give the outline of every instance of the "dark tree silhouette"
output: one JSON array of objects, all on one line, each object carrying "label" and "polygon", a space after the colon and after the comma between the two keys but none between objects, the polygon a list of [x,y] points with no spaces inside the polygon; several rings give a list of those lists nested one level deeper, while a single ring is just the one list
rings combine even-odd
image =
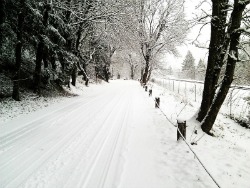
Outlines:
[{"label": "dark tree silhouette", "polygon": [[20,99],[19,87],[20,77],[20,70],[22,62],[22,55],[23,37],[23,29],[25,13],[25,0],[20,0],[19,11],[18,15],[17,34],[17,40],[15,52],[16,59],[15,66],[15,71],[13,79],[13,87],[12,98],[17,101],[21,100]]},{"label": "dark tree silhouette", "polygon": [[228,5],[228,0],[216,0],[212,1],[212,11],[211,26],[211,30],[209,50],[208,60],[205,79],[203,92],[201,105],[200,108],[198,115],[197,120],[201,122],[203,120],[207,113],[211,105],[214,98],[215,92],[217,87],[217,83],[219,78],[221,69],[223,64],[223,57],[224,57],[227,50],[227,45],[228,45],[225,40],[227,23],[226,21]]},{"label": "dark tree silhouette", "polygon": [[218,113],[225,99],[230,87],[231,83],[232,83],[234,74],[236,62],[238,61],[238,47],[240,39],[241,33],[242,32],[240,28],[242,19],[242,14],[244,10],[246,7],[246,5],[250,3],[250,1],[246,1],[234,0],[234,6],[233,11],[231,15],[231,24],[229,28],[230,40],[230,45],[225,74],[218,92],[215,97],[213,102],[206,116],[202,122],[201,126],[203,131],[207,133],[210,131],[214,123]]}]

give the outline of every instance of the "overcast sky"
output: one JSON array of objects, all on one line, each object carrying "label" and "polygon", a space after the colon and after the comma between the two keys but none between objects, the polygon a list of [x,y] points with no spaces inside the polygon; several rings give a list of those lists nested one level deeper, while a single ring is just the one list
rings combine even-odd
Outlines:
[{"label": "overcast sky", "polygon": [[[176,69],[180,69],[181,68],[181,64],[188,50],[190,50],[193,55],[193,57],[194,55],[196,66],[199,60],[199,59],[203,59],[206,63],[207,59],[208,51],[209,50],[196,47],[192,43],[198,35],[201,25],[198,25],[191,29],[191,30],[189,34],[188,33],[188,38],[185,44],[182,46],[178,48],[181,56],[183,57],[177,58],[171,55],[166,55],[166,61],[168,62],[168,66],[169,65]],[[198,4],[199,0],[186,0],[185,3],[185,13],[187,17],[189,20],[195,17],[195,15],[199,14],[204,10],[209,13],[211,12],[210,7],[211,6],[207,3],[203,4],[202,6],[196,9],[196,7],[199,3]],[[206,44],[207,47],[209,45],[210,31],[210,25],[206,25],[202,30],[201,34],[198,39],[198,41],[202,44]]]}]

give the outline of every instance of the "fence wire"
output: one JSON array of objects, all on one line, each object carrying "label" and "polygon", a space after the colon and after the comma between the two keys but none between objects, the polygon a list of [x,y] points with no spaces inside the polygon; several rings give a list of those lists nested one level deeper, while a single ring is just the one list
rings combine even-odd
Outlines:
[{"label": "fence wire", "polygon": [[177,127],[177,130],[181,136],[185,143],[188,147],[190,150],[194,155],[197,159],[198,161],[206,172],[210,177],[215,184],[216,184],[218,188],[222,188],[221,187],[212,175],[208,170],[204,164],[200,159],[193,149],[191,148],[190,144],[186,141],[185,137],[184,137],[176,124],[170,120],[164,111],[160,108],[160,104],[154,99],[153,99],[154,101],[157,105],[162,114],[165,116],[169,123],[175,127]]},{"label": "fence wire", "polygon": [[[230,88],[229,92],[223,104],[223,107],[221,111],[224,114],[229,116],[234,119],[243,120],[247,121],[248,117],[250,113],[250,102],[248,98],[250,98],[250,86],[240,86],[232,85]],[[203,84],[205,84],[201,81],[192,80],[174,79],[156,79],[155,82],[156,83],[161,86],[172,91],[177,94],[181,97],[187,102],[191,101],[200,103],[202,99],[203,91]]]}]

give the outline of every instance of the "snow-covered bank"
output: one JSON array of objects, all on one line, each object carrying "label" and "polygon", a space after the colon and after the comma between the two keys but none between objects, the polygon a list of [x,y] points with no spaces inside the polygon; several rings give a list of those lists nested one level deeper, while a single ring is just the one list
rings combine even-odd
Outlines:
[{"label": "snow-covered bank", "polygon": [[[154,84],[150,86],[153,88],[153,97],[159,96],[161,100],[161,108],[171,121],[175,124],[177,119],[179,118],[187,120],[187,141],[191,144],[195,144],[191,147],[196,151],[198,155],[212,174],[222,187],[250,187],[250,167],[249,163],[250,159],[250,130],[243,127],[233,121],[222,114],[219,114],[217,119],[213,128],[213,132],[217,137],[212,137],[203,133],[198,123],[193,116],[196,114],[198,107],[194,102],[185,100],[181,94],[179,95],[163,87]],[[198,134],[195,134],[196,130]]]},{"label": "snow-covered bank", "polygon": [[78,82],[76,86],[77,87],[71,86],[71,88],[64,87],[65,91],[63,95],[63,93],[55,92],[54,90],[51,96],[44,97],[44,96],[40,97],[37,95],[31,92],[25,92],[21,93],[21,97],[23,99],[20,101],[16,101],[14,100],[10,97],[0,100],[0,124],[21,116],[27,114],[41,110],[50,106],[53,104],[56,104],[67,100],[73,97],[82,96],[84,96],[86,89],[91,90],[96,87],[101,86],[99,85],[91,84],[91,87],[86,88],[83,82]]},{"label": "snow-covered bank", "polygon": [[16,101],[11,98],[8,98],[0,102],[0,123],[6,122],[10,120],[20,116],[24,114],[28,114],[44,108],[49,106],[50,105],[57,103],[65,99],[66,97],[61,96],[53,97],[39,97],[36,95],[26,93],[22,100],[23,101]]},{"label": "snow-covered bank", "polygon": [[[250,87],[248,86],[238,86],[232,85],[226,98],[220,110],[220,112],[237,121],[240,122],[246,126],[250,127]],[[204,86],[202,81],[195,80],[177,79],[173,79],[169,78],[171,79],[154,79],[155,83],[156,83],[161,86],[168,90],[172,91],[177,95],[182,98],[183,102],[188,102],[197,107],[197,109],[200,104],[202,99],[203,88]]]}]

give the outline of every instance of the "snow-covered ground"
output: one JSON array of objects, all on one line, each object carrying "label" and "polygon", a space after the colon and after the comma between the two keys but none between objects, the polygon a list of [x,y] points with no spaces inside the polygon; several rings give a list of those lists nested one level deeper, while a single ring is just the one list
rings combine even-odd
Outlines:
[{"label": "snow-covered ground", "polygon": [[[160,97],[161,101],[161,108],[164,113],[173,124],[176,124],[177,119],[187,120],[187,140],[189,144],[194,143],[192,147],[202,161],[221,187],[250,187],[250,166],[248,162],[250,161],[250,129],[242,127],[226,116],[221,113],[218,116],[212,130],[216,137],[212,137],[204,134],[195,118],[199,106],[193,101],[188,102],[184,96],[183,98],[184,93],[178,94],[174,91],[169,90],[164,87],[155,84],[151,84],[150,88],[152,88],[154,96]],[[193,133],[197,131],[197,134]]]},{"label": "snow-covered ground", "polygon": [[[84,86],[84,82],[80,79],[76,81],[79,81],[76,87],[72,86],[70,87],[72,88],[64,87],[65,91],[66,92],[62,93],[55,91],[51,92],[47,97],[39,97],[38,95],[31,92],[25,91],[21,92],[20,97],[21,95],[21,101],[16,101],[14,100],[10,97],[0,100],[0,124],[11,120],[25,114],[29,114],[38,110],[40,110],[49,106],[71,98],[77,96],[81,95],[84,96],[85,92],[85,90],[91,90],[97,86],[95,85],[91,85],[91,88],[87,88]],[[12,84],[11,80],[8,84],[10,85]],[[4,86],[1,89],[5,90]],[[8,85],[8,89],[11,90],[11,89]],[[4,77],[0,77],[1,80]],[[6,85],[6,82],[4,82],[4,85]]]},{"label": "snow-covered ground", "polygon": [[[220,111],[224,114],[231,117],[236,119],[237,120],[250,123],[250,116],[249,118],[250,110],[250,87],[248,86],[237,86],[230,89],[228,94],[224,102]],[[201,102],[202,98],[203,88],[204,86],[202,81],[178,79],[155,79],[156,83],[167,89],[172,91],[181,97],[184,102],[188,102],[191,103],[198,108]]]},{"label": "snow-covered ground", "polygon": [[[8,121],[6,116],[0,125],[0,188],[31,187],[70,187],[78,187],[95,188],[104,187],[109,188],[113,187],[126,188],[197,187],[217,187],[183,141],[176,141],[176,127],[169,122],[159,109],[155,109],[153,98],[157,96],[161,97],[161,108],[171,121],[175,123],[178,115],[181,110],[180,118],[187,119],[187,139],[188,143],[194,142],[198,144],[191,146],[221,187],[241,187],[246,188],[250,186],[250,136],[249,129],[242,128],[231,120],[220,115],[213,130],[218,137],[211,137],[203,134],[199,127],[193,119],[188,119],[194,115],[197,109],[190,104],[185,104],[175,93],[153,84],[153,97],[150,98],[138,82],[126,80],[115,80],[109,84],[94,86],[85,89],[79,96],[71,98],[61,98],[53,104],[31,113],[25,114]],[[6,114],[10,114],[11,110],[5,109]],[[76,92],[77,87],[71,89]],[[198,134],[192,133],[196,129]]]}]

